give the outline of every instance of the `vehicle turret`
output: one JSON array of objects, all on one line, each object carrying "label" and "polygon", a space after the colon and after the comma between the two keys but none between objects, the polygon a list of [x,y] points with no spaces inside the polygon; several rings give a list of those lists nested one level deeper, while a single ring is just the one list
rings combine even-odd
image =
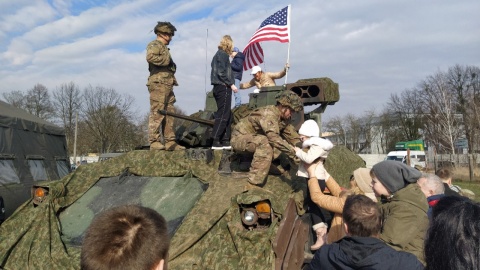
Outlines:
[{"label": "vehicle turret", "polygon": [[[326,109],[328,105],[332,105],[339,101],[339,85],[329,78],[319,78],[303,79],[296,82],[287,84],[280,86],[262,87],[258,93],[250,93],[248,103],[242,105],[232,110],[233,116],[233,125],[242,118],[246,116],[254,109],[269,105],[275,105],[277,102],[277,95],[284,90],[290,90],[297,94],[303,102],[304,110],[294,113],[292,117],[293,125],[298,129],[303,122],[308,119],[314,119],[321,126],[321,115]],[[210,147],[212,143],[211,133],[214,117],[214,113],[217,109],[213,94],[209,92],[206,99],[205,109],[189,116],[184,116],[177,114],[165,112],[160,113],[186,120],[183,124],[178,127],[176,131],[177,140],[182,144],[188,147]],[[317,107],[305,114],[305,108],[316,105]]]}]

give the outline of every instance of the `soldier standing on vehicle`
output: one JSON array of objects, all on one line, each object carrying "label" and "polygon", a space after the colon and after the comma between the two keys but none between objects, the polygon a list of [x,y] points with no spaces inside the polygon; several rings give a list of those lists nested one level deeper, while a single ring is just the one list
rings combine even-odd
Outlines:
[{"label": "soldier standing on vehicle", "polygon": [[252,68],[251,75],[253,75],[253,77],[249,82],[243,83],[240,84],[240,89],[247,89],[252,87],[255,86],[259,89],[263,87],[272,86],[276,86],[275,79],[279,79],[284,77],[289,67],[290,66],[287,62],[283,70],[279,72],[263,72],[260,66],[255,66]]},{"label": "soldier standing on vehicle", "polygon": [[171,41],[176,29],[170,22],[158,22],[153,31],[157,36],[156,40],[151,41],[147,46],[146,59],[148,63],[150,75],[148,79],[147,85],[150,96],[149,136],[150,150],[179,150],[185,147],[178,145],[175,141],[175,134],[173,128],[173,117],[159,114],[157,110],[165,110],[168,112],[175,112],[174,108],[174,104],[176,100],[173,91],[173,86],[178,86],[175,76],[176,69],[176,65],[173,61],[167,46]]},{"label": "soldier standing on vehicle", "polygon": [[290,125],[291,116],[294,111],[301,111],[303,108],[303,104],[299,96],[289,90],[287,90],[280,93],[277,97],[277,104],[263,107],[255,110],[233,127],[231,143],[232,147],[235,152],[246,153],[253,153],[253,160],[252,160],[248,177],[248,183],[255,185],[262,185],[269,171],[273,159],[279,156],[282,152],[288,155],[291,159],[295,159],[295,150],[294,145],[300,141],[298,135],[292,125]]}]

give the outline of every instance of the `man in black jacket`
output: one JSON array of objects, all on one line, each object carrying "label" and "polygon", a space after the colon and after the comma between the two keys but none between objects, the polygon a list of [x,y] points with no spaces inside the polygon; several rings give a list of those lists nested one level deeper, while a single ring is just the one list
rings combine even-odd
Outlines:
[{"label": "man in black jacket", "polygon": [[381,217],[379,208],[371,199],[363,195],[352,195],[347,198],[344,206],[343,213],[344,228],[346,232],[347,236],[340,240],[334,243],[322,246],[315,254],[313,259],[309,265],[309,269],[400,269],[424,269],[424,267],[418,259],[412,254],[401,251],[397,251],[387,245],[378,238],[381,227]]}]

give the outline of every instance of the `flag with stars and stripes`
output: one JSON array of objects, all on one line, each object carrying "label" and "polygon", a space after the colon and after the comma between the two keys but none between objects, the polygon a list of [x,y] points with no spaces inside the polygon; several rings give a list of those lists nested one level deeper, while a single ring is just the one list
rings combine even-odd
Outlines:
[{"label": "flag with stars and stripes", "polygon": [[243,52],[245,56],[244,66],[244,70],[252,69],[252,67],[263,63],[264,57],[263,50],[261,47],[260,42],[265,41],[278,41],[284,43],[290,41],[290,21],[289,17],[290,11],[290,4],[288,6],[278,11],[264,20],[249,41]]}]

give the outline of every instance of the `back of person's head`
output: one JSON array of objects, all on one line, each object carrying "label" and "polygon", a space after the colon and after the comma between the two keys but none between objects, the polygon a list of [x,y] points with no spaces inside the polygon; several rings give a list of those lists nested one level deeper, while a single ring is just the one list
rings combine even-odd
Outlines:
[{"label": "back of person's head", "polygon": [[480,269],[480,204],[472,201],[466,198],[450,196],[446,196],[440,200],[433,208],[433,212],[432,219],[425,243],[425,247],[426,269],[465,269],[476,270]]},{"label": "back of person's head", "polygon": [[144,207],[132,205],[126,205],[109,209],[99,214],[93,221],[87,230],[82,246],[81,257],[81,269],[88,270],[93,269],[97,270],[110,269],[127,269],[150,270],[154,269],[160,265],[166,264],[169,246],[169,240],[166,221],[159,213],[152,209]]},{"label": "back of person's head", "polygon": [[445,168],[440,168],[442,169],[438,169],[435,173],[443,182],[447,182],[451,181],[452,175],[452,174],[450,170]]},{"label": "back of person's head", "polygon": [[229,56],[233,50],[233,41],[230,35],[224,35],[221,40],[218,46],[218,49],[225,51]]},{"label": "back of person's head", "polygon": [[350,181],[354,181],[355,185],[353,189],[355,194],[360,194],[364,195],[368,197],[373,201],[377,201],[377,199],[371,186],[372,179],[370,175],[370,169],[366,168],[359,168],[354,171],[352,177],[351,175]]},{"label": "back of person's head", "polygon": [[370,172],[371,176],[377,178],[385,187],[392,194],[412,183],[415,183],[421,176],[421,172],[411,167],[406,165],[401,162],[390,160],[386,160],[378,163],[373,166]]},{"label": "back of person's head", "polygon": [[343,217],[343,221],[346,227],[347,234],[351,236],[364,237],[376,237],[380,233],[381,227],[381,216],[380,211],[376,203],[369,198],[364,195],[352,195],[346,198],[342,215]]},{"label": "back of person's head", "polygon": [[422,173],[422,175],[417,182],[419,185],[422,191],[426,196],[427,197],[435,195],[443,194],[444,192],[444,186],[442,180],[436,175],[428,173]]}]

